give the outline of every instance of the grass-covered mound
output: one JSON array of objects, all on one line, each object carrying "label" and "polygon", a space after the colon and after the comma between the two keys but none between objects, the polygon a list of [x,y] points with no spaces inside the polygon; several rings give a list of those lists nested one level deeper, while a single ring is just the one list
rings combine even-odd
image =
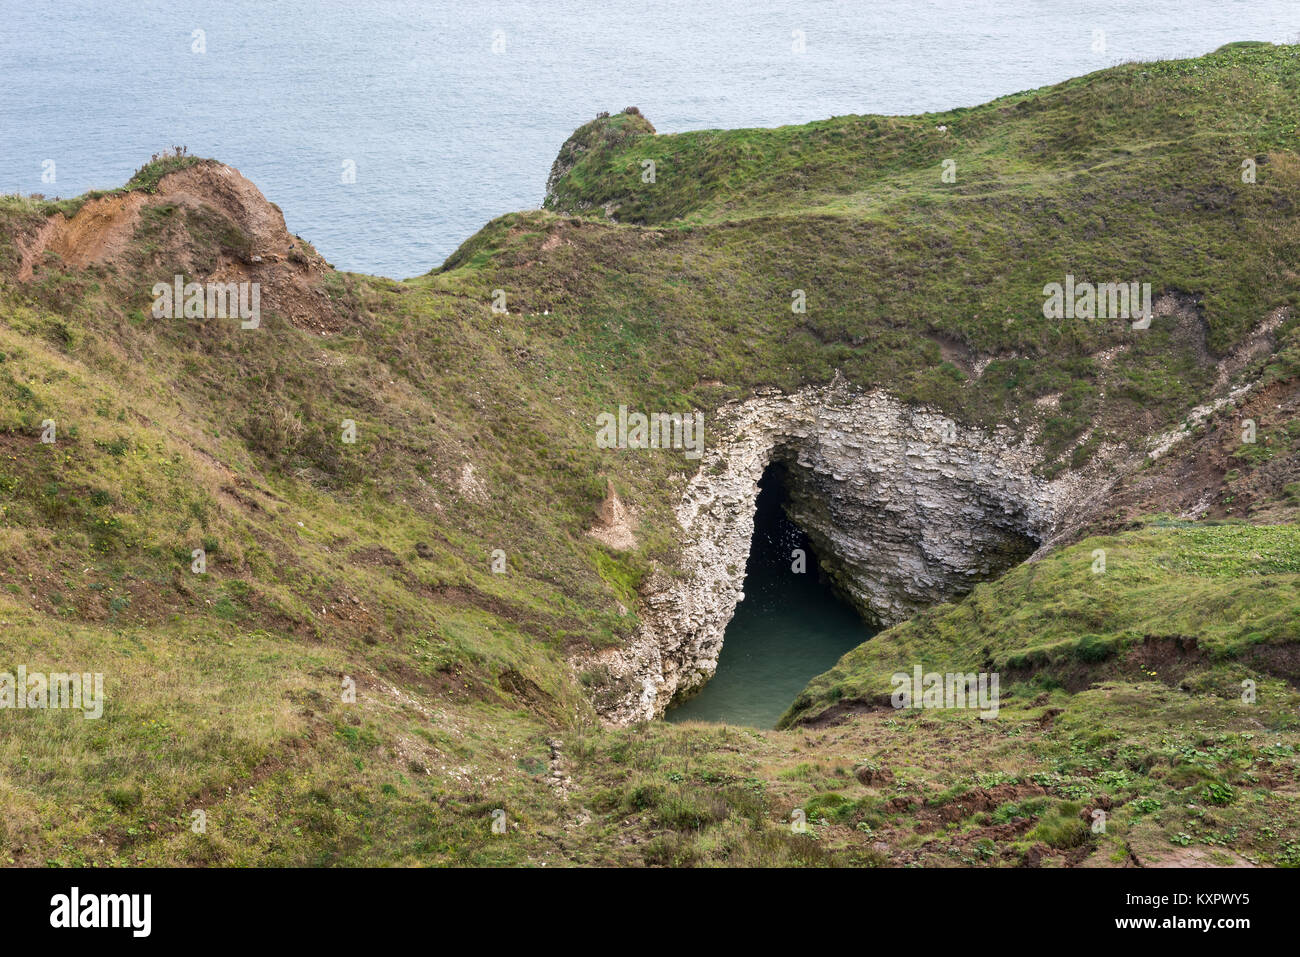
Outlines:
[{"label": "grass-covered mound", "polygon": [[854,707],[889,707],[892,675],[921,665],[926,672],[998,672],[1007,684],[1023,681],[1077,690],[1107,678],[1159,677],[1176,685],[1191,671],[1212,670],[1219,680],[1216,690],[1232,697],[1232,685],[1262,670],[1294,683],[1300,680],[1300,526],[1290,525],[1155,523],[1146,529],[1089,539],[1014,568],[993,582],[981,584],[961,602],[931,608],[850,651],[834,668],[814,680],[782,719],[784,724],[806,722]]}]

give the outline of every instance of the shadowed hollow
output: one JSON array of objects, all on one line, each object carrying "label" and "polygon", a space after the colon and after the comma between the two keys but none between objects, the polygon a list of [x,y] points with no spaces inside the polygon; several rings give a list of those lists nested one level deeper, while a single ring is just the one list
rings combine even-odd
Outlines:
[{"label": "shadowed hollow", "polygon": [[[827,670],[846,652],[875,633],[848,604],[838,597],[821,577],[807,535],[784,514],[786,494],[782,467],[772,466],[760,482],[753,540],[746,568],[744,596],[727,628],[715,675],[698,694],[671,708],[664,717],[671,721],[708,721],[771,728],[811,678]],[[806,569],[802,574],[792,571],[794,549],[803,549]]]}]

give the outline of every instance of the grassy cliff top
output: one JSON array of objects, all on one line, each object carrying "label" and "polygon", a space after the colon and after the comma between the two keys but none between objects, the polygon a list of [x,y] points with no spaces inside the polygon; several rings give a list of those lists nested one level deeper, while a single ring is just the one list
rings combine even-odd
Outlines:
[{"label": "grassy cliff top", "polygon": [[[618,221],[643,224],[702,223],[817,212],[864,218],[931,199],[954,203],[997,196],[1030,198],[1053,193],[1051,179],[1066,180],[1086,173],[1101,176],[1116,167],[1173,153],[1184,160],[1235,149],[1242,156],[1294,147],[1300,124],[1293,111],[1297,47],[1248,42],[1231,44],[1199,59],[1126,64],[1040,89],[1013,94],[976,107],[914,116],[844,116],[807,124],[769,129],[706,130],[658,136],[639,113],[600,118],[582,127],[564,149],[580,143],[581,151],[550,189],[547,208],[600,215],[605,206],[616,206]],[[957,163],[956,188],[934,189],[944,159]],[[1165,191],[1171,180],[1159,176],[1144,184],[1153,193]],[[655,161],[655,183],[642,182],[644,160]]]},{"label": "grassy cliff top", "polygon": [[[1175,421],[1215,387],[1217,363],[1276,309],[1297,304],[1300,173],[1295,151],[1300,110],[1300,47],[1238,43],[1196,60],[1126,65],[970,109],[913,117],[853,116],[793,127],[655,135],[642,128],[640,115],[619,114],[584,125],[547,197],[548,212],[503,216],[466,242],[429,282],[478,298],[500,289],[550,318],[530,324],[537,339],[557,338],[624,357],[601,378],[612,390],[711,404],[766,384],[788,389],[842,373],[863,386],[883,385],[909,399],[940,405],[965,421],[1031,423],[1051,453],[1070,456],[1082,434],[1121,438]],[[1182,310],[1140,332],[1121,320],[1044,320],[1044,286],[1070,274],[1080,283],[1141,282]],[[1254,183],[1242,182],[1246,162],[1254,164]],[[792,311],[799,290],[805,311]]]}]

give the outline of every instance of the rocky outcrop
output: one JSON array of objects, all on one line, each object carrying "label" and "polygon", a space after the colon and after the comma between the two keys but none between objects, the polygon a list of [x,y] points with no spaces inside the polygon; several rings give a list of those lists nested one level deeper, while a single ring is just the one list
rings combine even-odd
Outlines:
[{"label": "rocky outcrop", "polygon": [[618,551],[625,551],[636,547],[635,528],[635,517],[619,496],[611,483],[607,482],[606,495],[598,509],[596,521],[586,533],[611,549]]},{"label": "rocky outcrop", "polygon": [[187,281],[258,284],[262,311],[284,317],[297,327],[328,336],[353,324],[356,318],[328,292],[324,281],[333,269],[310,245],[289,233],[281,210],[235,168],[210,160],[200,160],[161,177],[152,192],[133,187],[89,200],[70,218],[56,211],[32,235],[19,239],[17,279],[24,283],[40,276],[50,253],[54,269],[82,269],[93,266],[144,277],[145,289],[183,273]]},{"label": "rocky outcrop", "polygon": [[637,107],[632,106],[612,117],[604,111],[593,120],[578,128],[561,147],[547,179],[543,207],[550,209],[565,209],[576,212],[588,207],[584,204],[572,202],[561,187],[563,179],[582,159],[602,153],[612,153],[637,137],[655,134],[655,128]]},{"label": "rocky outcrop", "polygon": [[957,425],[939,412],[905,405],[884,392],[860,392],[840,381],[789,395],[770,390],[718,411],[703,464],[690,483],[676,512],[685,538],[679,578],[656,572],[643,587],[642,625],[628,645],[594,654],[579,665],[604,669],[611,680],[596,705],[610,723],[623,724],[659,717],[672,699],[700,687],[715,671],[725,628],[743,594],[744,575],[752,534],[759,479],[774,461],[787,465],[791,515],[811,537],[826,573],[867,617],[885,626],[907,619],[925,606],[961,595],[979,582],[1024,559],[1051,536],[1068,503],[1078,498],[1081,477],[1070,474],[1051,482],[1034,474],[1040,457],[1031,436],[1005,427],[990,432]]}]

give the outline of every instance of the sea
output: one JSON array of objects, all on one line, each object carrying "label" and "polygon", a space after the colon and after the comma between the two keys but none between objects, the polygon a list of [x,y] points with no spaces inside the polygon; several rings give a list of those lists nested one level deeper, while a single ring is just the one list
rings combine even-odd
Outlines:
[{"label": "sea", "polygon": [[843,114],[908,114],[969,106],[1127,61],[1196,56],[1235,40],[1300,41],[1298,0],[837,0],[458,0],[126,0],[0,0],[0,192],[67,196],[121,185],[154,154],[175,146],[234,165],[284,211],[287,224],[340,269],[404,278],[427,273],[494,216],[539,206],[553,157],[573,130],[600,112],[638,106],[660,132],[796,124]]}]

